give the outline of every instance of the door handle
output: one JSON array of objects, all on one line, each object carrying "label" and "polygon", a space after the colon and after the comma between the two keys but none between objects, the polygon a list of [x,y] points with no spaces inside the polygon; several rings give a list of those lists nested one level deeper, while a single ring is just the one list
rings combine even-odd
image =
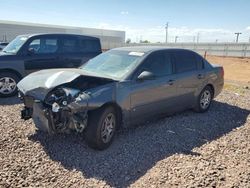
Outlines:
[{"label": "door handle", "polygon": [[204,77],[204,75],[202,74],[198,74],[197,77],[199,79],[203,79]]},{"label": "door handle", "polygon": [[169,85],[173,85],[174,84],[174,80],[169,80],[168,83]]}]

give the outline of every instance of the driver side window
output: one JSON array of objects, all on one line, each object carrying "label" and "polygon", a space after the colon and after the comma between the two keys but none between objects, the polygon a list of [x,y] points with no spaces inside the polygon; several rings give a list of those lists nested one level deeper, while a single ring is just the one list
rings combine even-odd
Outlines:
[{"label": "driver side window", "polygon": [[58,49],[58,40],[53,38],[47,38],[49,39],[43,38],[41,39],[35,39],[30,43],[28,47],[28,51],[32,52],[34,54],[49,54],[56,53]]},{"label": "driver side window", "polygon": [[151,72],[157,77],[166,76],[172,74],[172,67],[171,56],[169,53],[162,51],[157,51],[159,52],[154,52],[154,53],[148,56],[144,63],[143,67],[143,71],[147,71]]}]

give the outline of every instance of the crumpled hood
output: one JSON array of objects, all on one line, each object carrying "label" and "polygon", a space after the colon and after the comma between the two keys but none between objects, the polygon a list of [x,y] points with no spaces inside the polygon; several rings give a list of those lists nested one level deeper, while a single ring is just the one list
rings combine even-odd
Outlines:
[{"label": "crumpled hood", "polygon": [[46,69],[48,70],[44,70],[33,73],[27,76],[20,81],[17,86],[18,88],[23,94],[35,97],[37,99],[42,100],[46,97],[47,93],[57,86],[67,83],[68,83],[74,80],[80,76],[101,77],[92,73],[86,72],[80,69]]}]

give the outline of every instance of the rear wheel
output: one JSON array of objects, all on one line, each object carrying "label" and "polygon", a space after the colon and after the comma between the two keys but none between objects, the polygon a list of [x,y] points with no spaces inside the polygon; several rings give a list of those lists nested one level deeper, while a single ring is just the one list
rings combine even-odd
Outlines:
[{"label": "rear wheel", "polygon": [[107,148],[112,142],[116,131],[118,121],[117,116],[115,110],[112,106],[108,106],[110,107],[103,108],[96,110],[95,111],[90,113],[88,121],[88,125],[85,132],[85,138],[88,145],[93,148],[96,149],[102,150]]},{"label": "rear wheel", "polygon": [[211,104],[213,96],[213,92],[210,86],[206,86],[201,92],[198,98],[195,108],[194,108],[196,112],[206,112],[209,108]]},{"label": "rear wheel", "polygon": [[17,94],[17,83],[18,83],[20,79],[16,74],[9,72],[4,72],[0,73],[0,96],[3,97],[8,97],[13,96]]}]

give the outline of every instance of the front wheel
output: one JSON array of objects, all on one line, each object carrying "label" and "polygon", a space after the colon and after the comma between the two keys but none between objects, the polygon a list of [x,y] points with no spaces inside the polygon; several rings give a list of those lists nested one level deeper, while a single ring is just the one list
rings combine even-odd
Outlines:
[{"label": "front wheel", "polygon": [[15,96],[13,95],[17,94],[17,83],[18,83],[20,79],[16,74],[9,72],[2,72],[4,73],[0,73],[0,97],[6,97]]},{"label": "front wheel", "polygon": [[194,109],[197,112],[201,112],[199,113],[206,112],[208,110],[211,104],[213,96],[213,92],[211,88],[212,87],[206,86],[201,92],[198,98],[196,105]]},{"label": "front wheel", "polygon": [[99,109],[94,111],[90,113],[88,121],[88,125],[85,132],[85,138],[88,145],[93,148],[96,149],[102,150],[107,148],[112,142],[116,131],[118,121],[115,109],[111,106],[108,107]]}]

